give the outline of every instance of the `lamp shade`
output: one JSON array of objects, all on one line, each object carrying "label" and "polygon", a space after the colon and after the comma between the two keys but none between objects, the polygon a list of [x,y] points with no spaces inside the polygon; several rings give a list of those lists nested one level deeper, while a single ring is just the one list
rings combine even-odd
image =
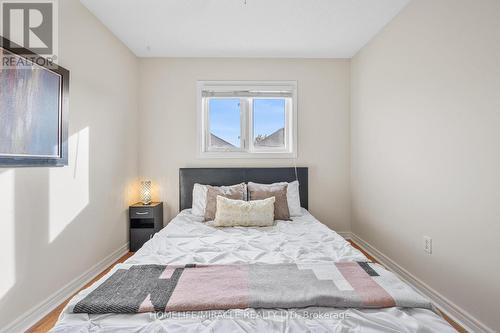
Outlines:
[{"label": "lamp shade", "polygon": [[146,181],[141,181],[140,192],[140,196],[141,202],[145,205],[147,205],[151,203],[152,182],[149,180],[144,180]]}]

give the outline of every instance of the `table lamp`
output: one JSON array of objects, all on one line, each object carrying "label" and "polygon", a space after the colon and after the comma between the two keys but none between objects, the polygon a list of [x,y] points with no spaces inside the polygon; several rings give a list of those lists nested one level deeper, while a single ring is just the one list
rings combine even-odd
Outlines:
[{"label": "table lamp", "polygon": [[143,180],[145,181],[141,181],[140,192],[140,198],[143,205],[149,205],[151,202],[152,182],[149,180]]}]

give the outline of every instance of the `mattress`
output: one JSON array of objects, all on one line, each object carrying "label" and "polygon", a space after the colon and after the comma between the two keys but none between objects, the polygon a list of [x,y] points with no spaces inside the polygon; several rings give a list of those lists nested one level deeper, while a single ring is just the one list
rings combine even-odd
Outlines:
[{"label": "mattress", "polygon": [[181,264],[296,263],[304,263],[342,261],[367,261],[367,258],[336,233],[321,223],[304,208],[302,217],[293,217],[293,221],[277,221],[276,225],[270,227],[250,228],[246,227],[224,228],[216,228],[191,214],[190,210],[184,210],[150,240],[137,252],[124,263],[118,265],[109,273],[88,288],[82,291],[71,300],[62,312],[56,325],[51,332],[57,333],[94,332],[234,332],[407,332],[456,332],[444,319],[431,310],[415,308],[358,309],[326,308],[275,309],[245,309],[221,311],[186,312],[171,313],[113,314],[92,315],[71,313],[73,306],[101,283],[117,269],[138,264]]}]

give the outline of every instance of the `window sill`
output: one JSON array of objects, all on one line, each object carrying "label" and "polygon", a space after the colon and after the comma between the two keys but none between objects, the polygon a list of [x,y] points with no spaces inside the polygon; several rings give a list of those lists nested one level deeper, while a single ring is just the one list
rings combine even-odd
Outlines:
[{"label": "window sill", "polygon": [[203,159],[288,159],[297,157],[297,152],[260,152],[256,153],[242,152],[231,152],[225,151],[227,152],[202,152],[198,153],[198,158]]}]

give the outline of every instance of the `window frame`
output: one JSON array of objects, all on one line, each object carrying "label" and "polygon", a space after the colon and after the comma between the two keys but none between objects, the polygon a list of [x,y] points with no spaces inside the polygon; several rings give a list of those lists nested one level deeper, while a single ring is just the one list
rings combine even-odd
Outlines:
[{"label": "window frame", "polygon": [[[197,129],[197,154],[199,158],[297,158],[297,81],[197,81],[197,120],[198,124]],[[203,97],[203,91],[213,91],[218,92],[227,91],[257,91],[262,92],[271,91],[285,91],[292,95],[287,97],[279,96],[231,96],[213,97],[217,98],[240,99],[240,148],[233,149],[223,148],[218,149],[210,146],[209,101],[211,97]],[[254,127],[253,110],[253,99],[267,99],[285,98],[285,123],[284,134],[285,148],[280,150],[270,147],[262,147],[256,148],[253,141],[253,131]]]}]

